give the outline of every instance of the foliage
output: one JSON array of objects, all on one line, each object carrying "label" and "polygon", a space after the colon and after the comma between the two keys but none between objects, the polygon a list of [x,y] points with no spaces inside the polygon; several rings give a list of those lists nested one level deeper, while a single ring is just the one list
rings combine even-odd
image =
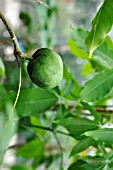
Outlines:
[{"label": "foliage", "polygon": [[[79,28],[80,29],[71,28],[71,37],[68,42],[69,47],[72,54],[84,62],[83,71],[82,69],[83,75],[90,75],[90,79],[88,78],[86,83],[81,86],[79,84],[77,78],[74,77],[69,69],[68,65],[64,65],[64,75],[63,80],[59,87],[49,90],[38,88],[32,83],[28,77],[27,71],[26,61],[22,61],[22,84],[20,96],[14,112],[11,112],[15,98],[17,92],[9,92],[17,88],[17,80],[12,81],[12,76],[19,74],[14,70],[13,63],[9,64],[11,70],[7,67],[8,63],[5,67],[1,59],[0,62],[0,116],[0,162],[2,163],[6,149],[12,149],[8,145],[9,141],[14,133],[18,134],[25,142],[21,144],[18,140],[15,147],[14,145],[15,151],[16,161],[14,165],[10,166],[9,169],[14,170],[22,169],[25,170],[33,170],[38,168],[42,165],[49,170],[56,169],[65,170],[63,169],[72,170],[78,169],[83,170],[101,170],[105,169],[109,170],[113,169],[113,128],[112,123],[113,121],[112,112],[109,108],[109,101],[112,101],[113,95],[113,43],[108,34],[113,24],[113,5],[112,0],[105,0],[96,14],[92,22],[92,28],[90,32],[87,30]],[[3,162],[2,166],[6,165]],[[53,14],[48,13],[49,16]]]}]

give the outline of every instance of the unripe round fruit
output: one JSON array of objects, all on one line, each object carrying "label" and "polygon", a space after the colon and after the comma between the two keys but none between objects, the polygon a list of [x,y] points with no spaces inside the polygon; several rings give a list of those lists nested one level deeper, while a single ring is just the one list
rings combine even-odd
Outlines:
[{"label": "unripe round fruit", "polygon": [[32,57],[33,59],[29,62],[27,67],[28,73],[33,83],[40,87],[45,88],[53,88],[59,85],[63,77],[63,63],[61,57],[55,52],[47,48],[41,48],[34,53]]}]

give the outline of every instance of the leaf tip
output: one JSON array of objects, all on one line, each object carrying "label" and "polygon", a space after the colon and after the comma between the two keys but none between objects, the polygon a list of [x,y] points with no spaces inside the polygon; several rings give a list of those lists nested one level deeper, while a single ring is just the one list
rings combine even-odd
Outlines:
[{"label": "leaf tip", "polygon": [[89,136],[87,132],[86,132],[81,135],[83,136]]}]

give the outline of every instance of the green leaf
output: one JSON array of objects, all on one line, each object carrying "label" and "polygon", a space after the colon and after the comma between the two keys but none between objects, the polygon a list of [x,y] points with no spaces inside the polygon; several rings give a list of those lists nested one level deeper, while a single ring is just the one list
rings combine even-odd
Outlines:
[{"label": "green leaf", "polygon": [[8,116],[6,116],[2,113],[0,113],[0,164],[2,163],[3,159],[4,156],[9,144],[9,142],[16,129],[17,122],[18,120],[15,112],[13,111],[12,113],[12,105],[11,103],[7,103],[5,106],[5,114]]},{"label": "green leaf", "polygon": [[34,157],[36,158],[33,158],[32,166],[33,170],[35,170],[38,166],[43,158],[42,157],[43,150],[40,155],[36,156]]},{"label": "green leaf", "polygon": [[92,78],[94,79],[89,80],[85,85],[83,89],[80,94],[80,98],[82,101],[89,102],[98,100],[102,98],[112,89],[113,85],[113,70],[107,70],[103,72],[98,74],[97,75]]},{"label": "green leaf", "polygon": [[[97,160],[98,159],[96,158],[97,162],[96,160],[96,163],[98,162],[98,165],[94,166],[87,163],[85,163],[84,159],[82,160],[78,159],[76,162],[69,166],[68,170],[103,170],[103,168],[105,165],[105,159],[103,164],[103,159],[100,158],[100,160]],[[95,159],[95,157],[91,158],[93,159],[94,158]],[[82,157],[80,158],[85,158],[83,157]]]},{"label": "green leaf", "polygon": [[78,160],[72,164],[68,167],[68,170],[77,170],[75,169],[80,170],[84,170],[80,168],[83,164],[84,165],[85,162],[81,160]]},{"label": "green leaf", "polygon": [[113,144],[113,128],[104,128],[102,129],[89,131],[84,133],[84,135],[91,137],[96,140],[102,142],[103,142],[107,144]]},{"label": "green leaf", "polygon": [[71,80],[67,82],[63,89],[63,96],[65,96],[69,95],[72,91],[74,87],[74,82],[75,81]]},{"label": "green leaf", "polygon": [[98,113],[96,111],[94,108],[94,107],[87,103],[83,102],[81,102],[83,106],[87,109],[88,109],[95,119],[96,124],[97,123],[100,123],[101,117],[102,116]]},{"label": "green leaf", "polygon": [[100,47],[96,50],[94,54],[95,54],[94,58],[92,59],[97,62],[97,65],[100,65],[108,69],[112,69],[113,67],[113,49],[110,49],[110,48],[107,44],[106,42],[103,42]]},{"label": "green leaf", "polygon": [[109,36],[106,36],[105,40],[106,44],[110,47],[111,50],[113,50],[113,42]]},{"label": "green leaf", "polygon": [[75,56],[80,58],[83,59],[88,59],[88,55],[89,57],[88,53],[86,53],[83,49],[78,47],[76,42],[74,40],[70,39],[68,42],[68,44],[70,48],[71,53],[75,55]]},{"label": "green leaf", "polygon": [[82,157],[81,159],[91,166],[94,167],[99,167],[103,165],[104,163],[105,165],[105,158],[97,156],[91,156],[93,157],[89,156],[85,156],[87,157]]},{"label": "green leaf", "polygon": [[71,71],[68,66],[68,65],[65,64],[64,67],[63,78],[67,81],[69,81],[75,78],[73,76],[71,72]]},{"label": "green leaf", "polygon": [[[106,68],[111,69],[113,68],[113,43],[111,39],[107,36],[105,39],[105,41],[101,44],[99,48],[96,49],[92,58],[92,60],[96,62],[96,65],[100,65]],[[88,33],[88,31],[81,29],[73,29],[71,30],[72,38],[73,40],[71,41],[75,41],[75,46],[76,44],[79,49],[80,47],[80,50],[84,50],[87,54],[88,53],[87,50],[85,43],[85,38],[87,37]],[[71,50],[75,50],[71,52],[74,54],[76,53],[76,50],[74,48],[74,42],[73,45],[73,49]],[[82,55],[82,60],[83,58],[85,59]]]},{"label": "green leaf", "polygon": [[[103,97],[105,98],[101,99],[106,101],[108,99],[113,98],[113,87],[108,94]],[[100,101],[101,101],[101,100],[100,99]]]},{"label": "green leaf", "polygon": [[83,164],[80,168],[80,170],[95,170],[95,168],[94,167],[90,167],[89,164]]},{"label": "green leaf", "polygon": [[2,99],[6,94],[7,96],[7,93],[5,88],[1,83],[0,85],[0,99]]},{"label": "green leaf", "polygon": [[83,76],[87,76],[93,73],[94,71],[93,66],[92,68],[91,62],[87,62],[86,65],[85,63],[82,69],[82,74]]},{"label": "green leaf", "polygon": [[111,0],[104,0],[104,1],[98,12],[92,22],[92,27],[91,31],[86,39],[86,44],[89,50],[90,54],[90,57],[94,51],[102,42],[106,37],[112,26],[113,22],[113,1]]},{"label": "green leaf", "polygon": [[61,91],[62,96],[66,99],[69,100],[74,100],[74,102],[76,98],[77,99],[79,95],[80,88],[78,87],[77,86],[76,81],[72,80],[71,80],[67,82],[65,82],[63,89]]},{"label": "green leaf", "polygon": [[[36,116],[32,115],[34,116],[30,116],[30,123],[33,125],[40,126],[44,126],[42,124],[42,120],[41,122],[40,117]],[[39,138],[43,138],[45,133],[47,133],[45,131],[38,128],[34,128],[33,130],[35,133]]]},{"label": "green leaf", "polygon": [[81,47],[79,48],[84,49],[84,51],[88,52],[87,45],[86,47],[85,40],[88,34],[88,31],[83,29],[77,29],[73,28],[72,30],[71,28],[71,36],[74,41],[76,41],[78,47]]},{"label": "green leaf", "polygon": [[85,150],[95,142],[92,138],[87,137],[82,139],[73,147],[73,148],[70,154],[70,157]]},{"label": "green leaf", "polygon": [[[66,65],[65,64],[64,71],[64,75],[63,76],[66,81],[67,81],[66,84],[68,82],[74,85],[74,87],[71,91],[74,95],[78,97],[80,89],[80,87],[77,81],[74,77],[69,69],[70,68]],[[63,89],[63,91],[65,87],[67,89],[66,85]]]},{"label": "green leaf", "polygon": [[0,77],[5,78],[6,74],[5,73],[5,66],[3,62],[1,56],[0,58]]},{"label": "green leaf", "polygon": [[59,170],[64,170],[64,169],[61,165]]},{"label": "green leaf", "polygon": [[33,140],[26,144],[17,151],[17,155],[27,158],[32,158],[36,156],[40,156],[38,157],[42,156],[43,151],[44,147],[43,149],[43,143],[38,139],[34,139],[36,140]]},{"label": "green leaf", "polygon": [[97,129],[98,127],[98,125],[92,121],[88,119],[84,118],[70,117],[68,118],[63,118],[59,120],[54,121],[54,123],[55,123],[64,127],[70,132],[70,134],[78,138],[80,138],[80,135],[86,131],[93,129]]},{"label": "green leaf", "polygon": [[103,165],[95,167],[93,167],[90,165],[86,163],[87,164],[83,164],[80,168],[80,170],[103,170],[104,166],[105,168],[105,162]]},{"label": "green leaf", "polygon": [[68,108],[67,108],[65,104],[61,104],[58,108],[57,110],[57,114],[56,115],[55,120],[60,119],[67,117],[70,113]]},{"label": "green leaf", "polygon": [[15,165],[11,167],[10,170],[33,170],[30,166],[22,165]]},{"label": "green leaf", "polygon": [[[53,93],[47,90],[46,90],[39,88],[31,88],[33,89],[29,89],[21,90],[21,91],[16,107],[16,108],[18,115],[23,116],[28,116],[32,114],[37,114],[45,111],[49,109],[53,106],[54,106],[54,105],[58,99]],[[0,101],[0,107],[3,107],[4,103],[8,101],[9,99],[9,98],[13,100],[11,101],[14,101],[16,93],[13,93],[9,95]]]},{"label": "green leaf", "polygon": [[[26,116],[33,114],[37,114],[45,111],[49,109],[53,106],[54,106],[54,105],[58,99],[54,94],[49,91],[41,89],[42,88],[32,88],[34,89],[21,90],[20,96],[17,104],[17,108],[16,106],[19,115],[25,116],[28,115]],[[24,111],[23,109],[24,107]]]}]

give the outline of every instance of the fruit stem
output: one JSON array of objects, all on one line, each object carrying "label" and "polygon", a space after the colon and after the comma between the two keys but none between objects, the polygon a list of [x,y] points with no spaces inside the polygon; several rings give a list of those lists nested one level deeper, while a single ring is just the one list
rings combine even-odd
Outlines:
[{"label": "fruit stem", "polygon": [[17,60],[17,56],[18,56],[22,59],[28,59],[30,60],[30,57],[28,58],[28,55],[24,53],[20,50],[18,42],[15,34],[14,31],[10,25],[5,17],[1,11],[0,12],[0,17],[6,27],[6,28],[8,31],[10,35],[12,41],[14,45],[14,54]]}]

